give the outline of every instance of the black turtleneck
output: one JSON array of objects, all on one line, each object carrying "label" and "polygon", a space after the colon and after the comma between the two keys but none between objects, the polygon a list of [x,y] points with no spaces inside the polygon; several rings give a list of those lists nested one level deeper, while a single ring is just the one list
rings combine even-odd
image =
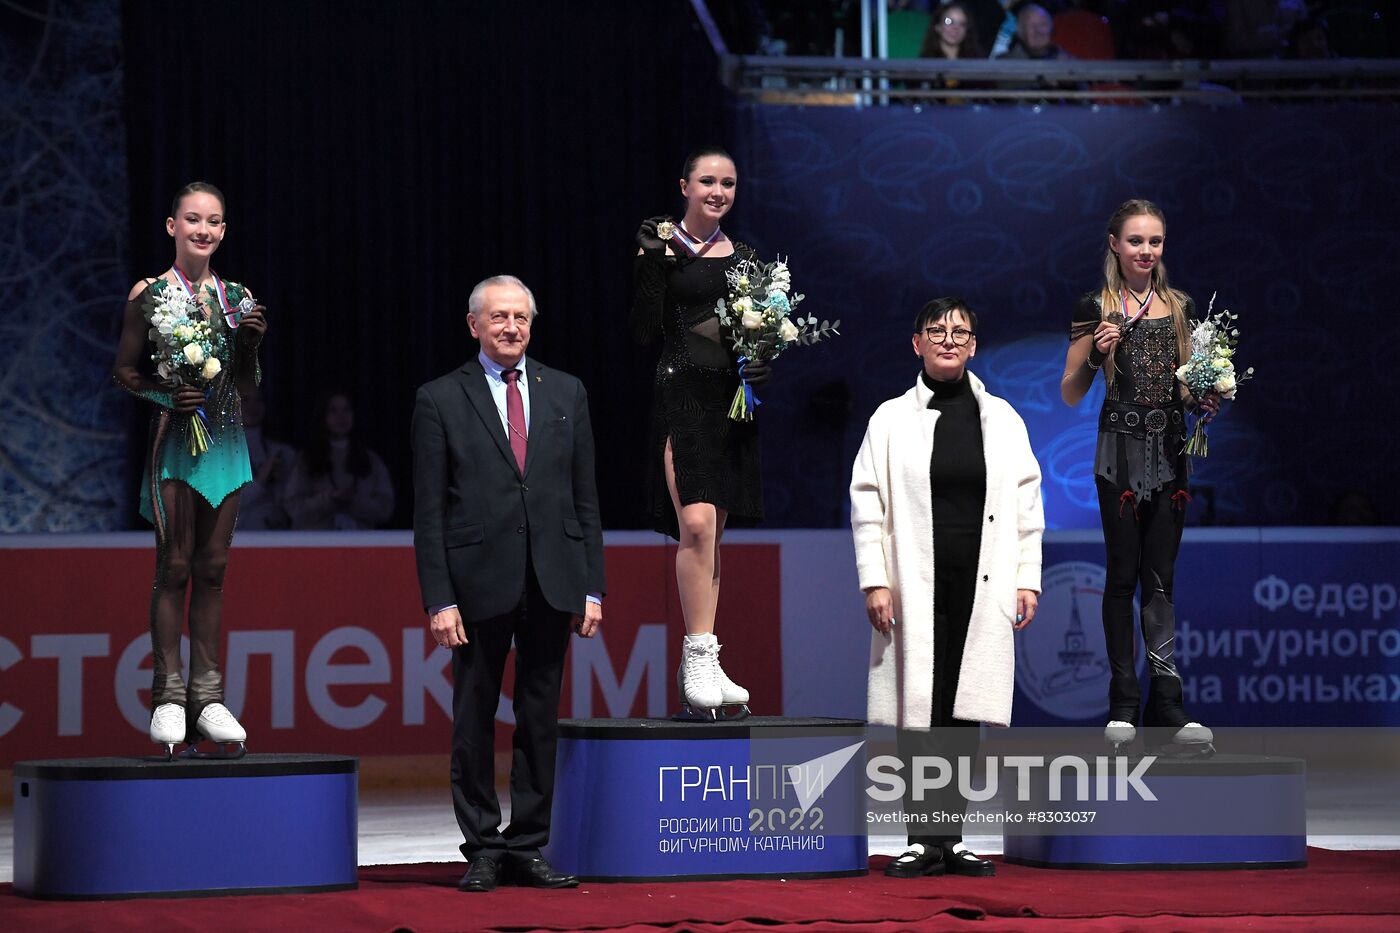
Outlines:
[{"label": "black turtleneck", "polygon": [[936,572],[943,567],[976,570],[986,490],[986,473],[979,408],[966,372],[957,381],[945,382],[932,379],[925,371],[922,375],[924,383],[933,393],[927,408],[939,411],[930,466],[930,481]]}]

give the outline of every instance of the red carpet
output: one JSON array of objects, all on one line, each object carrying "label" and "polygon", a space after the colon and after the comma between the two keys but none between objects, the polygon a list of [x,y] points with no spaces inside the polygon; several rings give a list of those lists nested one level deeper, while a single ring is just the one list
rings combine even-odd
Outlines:
[{"label": "red carpet", "polygon": [[274,895],[172,900],[150,899],[97,902],[45,902],[16,897],[8,885],[0,886],[0,929],[17,931],[88,930],[196,931],[249,930],[484,931],[577,930],[637,933],[690,930],[724,933],[752,930],[786,933],[837,929],[854,933],[891,933],[908,930],[1291,930],[1400,930],[1400,851],[1339,852],[1310,848],[1308,868],[1295,870],[1206,872],[1105,872],[1057,871],[1000,864],[996,879],[937,878],[913,881],[893,881],[880,874],[888,859],[873,858],[871,876],[851,879],[606,885],[588,884],[575,891],[541,892],[506,887],[488,895],[460,895],[454,886],[464,868],[459,864],[428,864],[363,868],[358,891],[307,895]]}]

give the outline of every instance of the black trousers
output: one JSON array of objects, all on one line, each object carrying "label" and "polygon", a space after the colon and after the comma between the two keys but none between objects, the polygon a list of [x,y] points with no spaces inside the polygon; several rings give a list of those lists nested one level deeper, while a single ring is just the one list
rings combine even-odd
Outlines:
[{"label": "black trousers", "polygon": [[[479,856],[533,858],[548,841],[553,794],[560,691],[570,632],[570,615],[550,607],[543,595],[531,569],[518,607],[504,615],[465,626],[468,644],[453,650],[453,732],[451,775],[455,816],[465,840],[460,849],[468,859]],[[516,650],[513,708],[515,721],[510,779],[510,824],[501,830],[501,812],[495,788],[494,745],[495,720],[507,658],[513,638]]]},{"label": "black trousers", "polygon": [[1184,529],[1185,493],[1170,486],[1156,491],[1148,501],[1137,501],[1101,477],[1095,477],[1106,550],[1106,582],[1102,605],[1102,619],[1110,668],[1109,719],[1140,723],[1141,692],[1134,657],[1134,597],[1141,589],[1141,626],[1154,686],[1168,691],[1173,685],[1162,682],[1180,678],[1174,662],[1175,619],[1172,599],[1175,563]]},{"label": "black trousers", "polygon": [[[968,549],[943,547],[935,575],[935,591],[933,705],[929,730],[897,729],[897,748],[906,781],[904,803],[909,843],[952,845],[961,841],[967,802],[958,787],[958,758],[965,757],[974,762],[980,746],[980,723],[954,719],[953,710],[975,592],[977,570],[975,545],[970,555],[959,553]],[[945,787],[924,792],[922,801],[914,799],[914,764],[917,757],[944,758],[950,765],[950,783]]]}]

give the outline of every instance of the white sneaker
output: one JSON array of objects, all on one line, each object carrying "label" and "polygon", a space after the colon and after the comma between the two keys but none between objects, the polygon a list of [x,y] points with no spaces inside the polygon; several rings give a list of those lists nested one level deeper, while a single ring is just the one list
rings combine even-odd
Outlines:
[{"label": "white sneaker", "polygon": [[210,703],[202,711],[196,723],[197,730],[208,739],[217,743],[242,743],[246,741],[246,732],[229,710],[222,703]]},{"label": "white sneaker", "polygon": [[149,732],[151,740],[156,744],[166,746],[168,750],[175,744],[184,740],[186,733],[186,716],[184,707],[171,703],[159,704],[152,715]]},{"label": "white sneaker", "polygon": [[706,637],[715,642],[715,662],[717,679],[721,690],[723,705],[743,705],[749,702],[750,695],[747,690],[733,682],[727,675],[719,664],[718,657],[718,652],[721,647],[715,640],[715,636],[712,634]]},{"label": "white sneaker", "polygon": [[682,660],[677,676],[682,701],[693,710],[712,710],[724,704],[723,691],[719,681],[717,656],[719,647],[713,635],[687,635],[683,637]]}]

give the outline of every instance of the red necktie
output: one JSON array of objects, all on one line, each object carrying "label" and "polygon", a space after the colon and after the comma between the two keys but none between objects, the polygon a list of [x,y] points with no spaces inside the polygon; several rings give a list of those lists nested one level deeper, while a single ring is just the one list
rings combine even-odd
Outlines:
[{"label": "red necktie", "polygon": [[519,370],[512,369],[503,371],[502,376],[507,385],[507,419],[510,444],[520,470],[523,475],[526,456],[527,436],[522,396],[517,384],[517,380],[521,374]]}]

